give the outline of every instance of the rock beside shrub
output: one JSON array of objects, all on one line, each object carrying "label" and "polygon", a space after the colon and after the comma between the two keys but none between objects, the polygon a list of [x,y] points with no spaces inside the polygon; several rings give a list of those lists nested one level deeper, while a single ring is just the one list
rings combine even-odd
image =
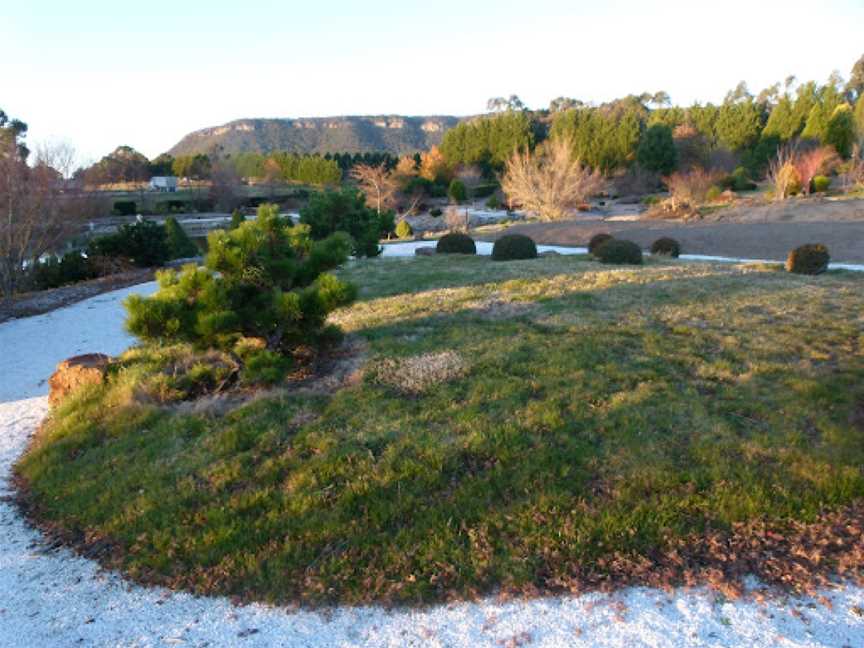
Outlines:
[{"label": "rock beside shrub", "polygon": [[54,408],[71,393],[84,385],[99,385],[104,381],[111,358],[105,354],[97,353],[91,353],[72,357],[59,363],[55,371],[49,379],[49,403]]},{"label": "rock beside shrub", "polygon": [[822,244],[805,244],[791,251],[788,256],[785,265],[786,271],[798,274],[816,275],[826,271],[830,260],[830,256],[827,247]]},{"label": "rock beside shrub", "polygon": [[436,252],[439,254],[476,254],[476,245],[473,239],[466,234],[459,232],[451,232],[441,237],[436,246]]},{"label": "rock beside shrub", "polygon": [[492,255],[492,260],[511,260],[534,259],[538,256],[535,242],[530,237],[519,234],[510,234],[501,237],[495,241],[493,248]]},{"label": "rock beside shrub", "polygon": [[605,242],[595,249],[594,255],[603,263],[618,264],[627,264],[640,265],[643,261],[642,249],[635,243],[631,241],[618,239],[610,239]]},{"label": "rock beside shrub", "polygon": [[675,258],[679,257],[681,249],[680,244],[677,240],[667,237],[663,237],[653,242],[650,249],[650,250],[653,255],[658,255],[669,256]]},{"label": "rock beside shrub", "polygon": [[608,241],[613,239],[612,235],[605,233],[600,233],[593,236],[590,240],[588,244],[588,251],[590,254],[594,254],[597,248],[604,243]]}]

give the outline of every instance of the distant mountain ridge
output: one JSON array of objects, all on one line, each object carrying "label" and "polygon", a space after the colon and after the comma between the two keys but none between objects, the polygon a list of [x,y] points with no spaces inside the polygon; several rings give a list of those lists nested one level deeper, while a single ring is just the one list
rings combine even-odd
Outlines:
[{"label": "distant mountain ridge", "polygon": [[425,150],[440,143],[445,131],[457,124],[462,118],[451,116],[415,116],[382,115],[378,116],[344,116],[319,118],[277,119],[238,119],[219,126],[206,128],[189,133],[167,152],[175,156],[218,151],[227,154],[251,151],[265,153],[279,150],[300,153],[360,153],[381,151],[402,154]]}]

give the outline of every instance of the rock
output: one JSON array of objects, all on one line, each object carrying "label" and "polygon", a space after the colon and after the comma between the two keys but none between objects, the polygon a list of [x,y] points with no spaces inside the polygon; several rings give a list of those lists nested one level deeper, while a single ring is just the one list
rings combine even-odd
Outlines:
[{"label": "rock", "polygon": [[415,256],[431,256],[436,254],[437,252],[435,247],[419,247],[415,249]]},{"label": "rock", "polygon": [[537,255],[540,257],[553,257],[560,256],[560,253],[554,250],[548,250],[542,252]]},{"label": "rock", "polygon": [[92,353],[72,357],[58,364],[57,368],[49,379],[50,392],[49,397],[49,402],[52,407],[57,405],[69,394],[82,385],[97,385],[103,383],[111,357],[100,353]]}]

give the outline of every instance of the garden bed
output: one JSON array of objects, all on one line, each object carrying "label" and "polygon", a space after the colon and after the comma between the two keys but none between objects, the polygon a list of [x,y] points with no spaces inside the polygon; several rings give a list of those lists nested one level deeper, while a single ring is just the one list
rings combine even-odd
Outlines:
[{"label": "garden bed", "polygon": [[572,256],[497,263],[479,256],[358,260],[339,274],[360,286],[360,300],[331,318],[369,346],[362,380],[316,395],[283,392],[220,415],[187,413],[135,401],[133,372],[121,373],[107,386],[79,394],[56,411],[17,466],[24,506],[43,528],[138,581],[253,600],[315,604],[343,602],[429,603],[495,592],[530,595],[637,584],[708,583],[736,595],[748,573],[771,585],[805,591],[838,576],[860,578],[864,373],[862,275],[839,271],[816,277],[793,276],[765,266],[648,261],[643,268],[615,268]]}]

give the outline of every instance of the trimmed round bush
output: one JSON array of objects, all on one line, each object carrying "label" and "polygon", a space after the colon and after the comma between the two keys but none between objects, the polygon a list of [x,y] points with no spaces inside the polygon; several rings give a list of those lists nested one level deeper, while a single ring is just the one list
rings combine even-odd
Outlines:
[{"label": "trimmed round bush", "polygon": [[530,237],[519,234],[508,234],[496,240],[493,247],[492,256],[492,260],[510,260],[533,259],[538,256],[535,242]]},{"label": "trimmed round bush", "polygon": [[641,248],[635,243],[631,241],[618,239],[613,238],[604,242],[595,250],[594,254],[602,263],[619,264],[632,264],[637,265],[642,264],[643,257]]},{"label": "trimmed round bush", "polygon": [[435,217],[439,217],[442,215],[443,211],[439,208],[438,209],[437,207],[430,210],[430,216]]},{"label": "trimmed round bush", "polygon": [[451,232],[441,237],[436,246],[436,252],[439,254],[476,254],[476,246],[474,240],[469,236],[463,233],[457,232]]},{"label": "trimmed round bush", "polygon": [[681,249],[679,242],[672,238],[667,237],[663,237],[653,242],[650,249],[650,250],[653,255],[662,255],[676,258],[679,257]]},{"label": "trimmed round bush", "polygon": [[600,233],[593,236],[590,240],[588,244],[588,250],[590,254],[594,254],[597,248],[606,242],[613,239],[612,235],[605,233]]},{"label": "trimmed round bush", "polygon": [[805,244],[791,251],[788,256],[785,265],[787,271],[798,274],[816,275],[826,271],[830,260],[830,256],[827,247],[822,244]]}]

